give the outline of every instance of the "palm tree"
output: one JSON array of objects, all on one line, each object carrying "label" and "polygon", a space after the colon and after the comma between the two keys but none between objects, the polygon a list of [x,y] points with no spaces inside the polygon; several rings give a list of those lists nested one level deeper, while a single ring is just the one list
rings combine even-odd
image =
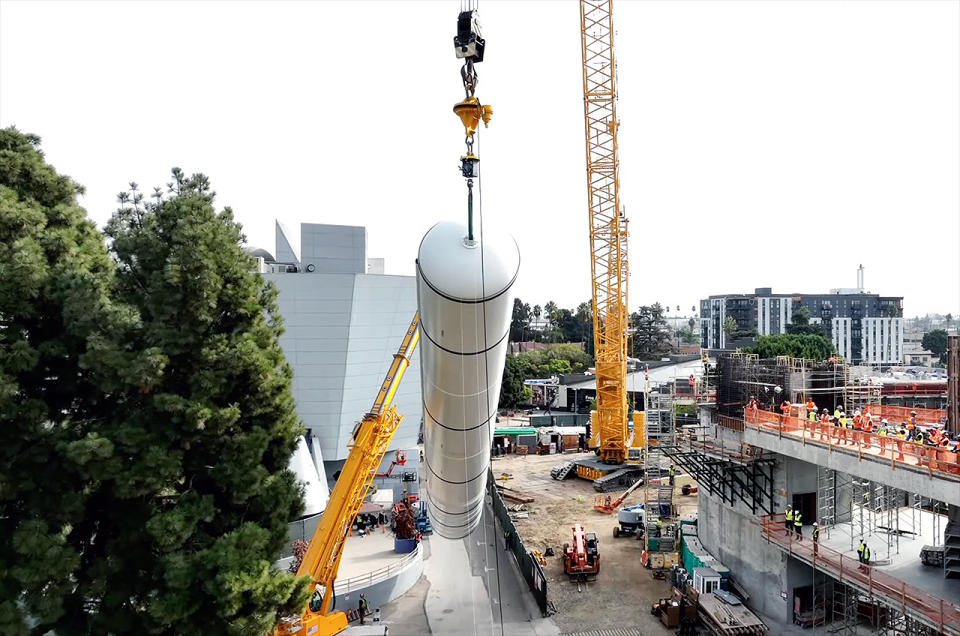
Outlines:
[{"label": "palm tree", "polygon": [[548,301],[544,307],[545,316],[548,322],[548,326],[551,342],[554,336],[553,329],[557,321],[559,313],[558,307],[554,301]]}]

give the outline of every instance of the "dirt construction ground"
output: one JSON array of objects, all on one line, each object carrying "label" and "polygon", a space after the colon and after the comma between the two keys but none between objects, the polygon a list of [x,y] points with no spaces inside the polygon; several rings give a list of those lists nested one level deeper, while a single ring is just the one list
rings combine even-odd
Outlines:
[{"label": "dirt construction ground", "polygon": [[[529,512],[528,518],[514,520],[527,550],[553,548],[556,556],[548,557],[544,569],[548,582],[548,596],[558,611],[552,618],[563,633],[623,627],[637,627],[645,634],[672,634],[650,612],[651,603],[670,594],[668,582],[653,579],[652,572],[641,565],[642,542],[632,537],[613,539],[613,529],[616,524],[616,514],[605,514],[594,510],[595,491],[592,482],[575,477],[562,481],[553,480],[549,474],[552,466],[587,455],[566,454],[562,455],[528,456],[509,455],[494,458],[492,468],[498,483],[533,497],[535,501],[524,505]],[[595,531],[600,540],[600,572],[596,581],[587,583],[582,591],[562,572],[562,544],[571,541],[572,524],[581,522],[586,531]],[[690,478],[677,474],[675,500],[681,516],[697,511],[697,495],[682,496],[679,489]],[[644,502],[644,486],[629,494],[624,506]],[[511,479],[499,480],[502,473],[510,473]],[[611,493],[616,498],[621,491]],[[505,499],[508,506],[515,503]]]}]

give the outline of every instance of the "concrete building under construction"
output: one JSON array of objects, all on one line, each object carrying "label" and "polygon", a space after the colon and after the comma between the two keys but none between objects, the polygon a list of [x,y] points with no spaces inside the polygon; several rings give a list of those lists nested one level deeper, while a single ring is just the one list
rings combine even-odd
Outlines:
[{"label": "concrete building under construction", "polygon": [[[716,402],[701,405],[699,426],[690,428],[666,454],[699,482],[698,540],[731,571],[732,582],[751,607],[781,624],[796,624],[840,634],[884,633],[917,635],[960,634],[960,469],[956,440],[935,448],[889,435],[837,427],[809,419],[805,404],[811,400],[818,410],[842,408],[852,415],[858,409],[898,425],[916,411],[917,431],[942,423],[947,411],[885,404],[879,386],[859,381],[844,362],[817,363],[788,357],[762,361],[751,355],[737,354],[721,357],[703,381],[715,387]],[[800,514],[801,524],[784,522],[787,505]],[[858,549],[862,541],[870,550],[869,564],[862,563]],[[947,427],[955,436],[958,422],[953,412]],[[954,379],[960,352],[952,353]],[[788,412],[780,408],[785,399],[794,404]],[[813,541],[814,521],[819,525],[818,542]],[[755,398],[756,408],[746,407]]]}]

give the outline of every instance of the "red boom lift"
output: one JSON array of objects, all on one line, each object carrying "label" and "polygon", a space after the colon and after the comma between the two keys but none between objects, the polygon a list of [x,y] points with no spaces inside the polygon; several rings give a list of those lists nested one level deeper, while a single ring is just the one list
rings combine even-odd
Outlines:
[{"label": "red boom lift", "polygon": [[580,523],[572,527],[573,535],[573,545],[565,543],[563,547],[563,556],[564,570],[567,575],[580,581],[595,577],[599,574],[600,563],[597,534],[593,532],[585,532]]}]

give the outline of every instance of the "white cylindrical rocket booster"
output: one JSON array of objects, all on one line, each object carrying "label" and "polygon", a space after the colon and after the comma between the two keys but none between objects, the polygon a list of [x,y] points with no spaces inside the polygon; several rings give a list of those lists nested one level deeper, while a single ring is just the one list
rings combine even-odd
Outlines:
[{"label": "white cylindrical rocket booster", "polygon": [[424,409],[424,431],[426,492],[434,529],[441,536],[452,539],[465,537],[478,525],[481,516],[495,422],[512,314],[511,288],[519,269],[519,250],[511,236],[490,234],[467,241],[467,228],[462,223],[442,222],[430,229],[421,241],[417,263],[417,278],[421,336],[420,346],[422,390]]}]

